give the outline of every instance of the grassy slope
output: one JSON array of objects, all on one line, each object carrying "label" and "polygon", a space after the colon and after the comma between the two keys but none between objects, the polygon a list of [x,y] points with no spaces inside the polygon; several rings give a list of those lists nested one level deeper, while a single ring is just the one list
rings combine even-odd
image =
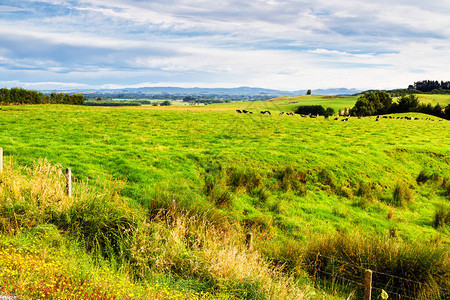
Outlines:
[{"label": "grassy slope", "polygon": [[427,103],[425,104],[430,103],[434,106],[434,105],[439,104],[443,107],[446,107],[449,103],[450,105],[450,95],[446,95],[426,94],[417,94],[418,97],[420,102]]},{"label": "grassy slope", "polygon": [[[425,242],[440,240],[445,244],[449,243],[448,226],[436,230],[431,226],[436,207],[440,205],[449,206],[442,189],[432,184],[418,185],[414,179],[424,170],[449,178],[450,137],[449,122],[386,120],[375,122],[374,118],[352,119],[348,122],[280,116],[239,115],[232,111],[197,111],[127,108],[101,108],[54,106],[24,106],[20,107],[4,107],[0,113],[0,124],[3,133],[0,137],[0,143],[7,155],[11,155],[21,163],[29,165],[38,158],[46,157],[52,162],[71,167],[78,179],[100,181],[106,176],[125,181],[122,193],[146,206],[156,199],[163,201],[174,199],[186,207],[194,205],[205,206],[211,199],[204,192],[207,170],[221,168],[229,171],[235,169],[255,172],[261,176],[265,190],[262,197],[244,187],[233,188],[225,186],[231,194],[231,204],[220,208],[230,219],[260,228],[257,243],[277,243],[294,237],[299,241],[306,241],[316,234],[332,234],[338,231],[359,232],[385,236],[394,228],[402,240]],[[294,100],[285,99],[278,102],[260,102],[216,105],[220,107],[262,109],[287,111]],[[397,182],[409,186],[415,200],[403,207],[388,205]],[[292,187],[282,188],[278,176],[288,167],[292,168],[296,175],[305,174],[307,180],[299,187],[297,181]],[[371,186],[369,194],[357,197],[358,190],[363,182]],[[309,100],[294,105],[320,101],[312,96]]]}]

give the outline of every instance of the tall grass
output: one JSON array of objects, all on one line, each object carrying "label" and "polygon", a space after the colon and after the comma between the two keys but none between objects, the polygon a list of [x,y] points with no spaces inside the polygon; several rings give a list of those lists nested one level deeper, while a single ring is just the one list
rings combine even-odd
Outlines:
[{"label": "tall grass", "polygon": [[450,282],[450,276],[449,272],[450,262],[447,250],[444,246],[412,244],[407,244],[395,239],[353,236],[342,234],[333,237],[316,239],[308,245],[305,257],[305,264],[311,275],[326,278],[333,276],[347,280],[362,282],[364,270],[369,269],[374,270],[373,276],[374,286],[391,293],[390,298],[398,298],[396,294],[422,299],[446,299]]},{"label": "tall grass", "polygon": [[[30,168],[20,168],[12,163],[6,164],[4,172],[0,174],[0,200],[1,232],[9,234],[16,232],[29,232],[36,237],[41,237],[55,247],[61,247],[66,236],[76,240],[84,249],[99,259],[106,259],[118,267],[128,269],[131,276],[142,281],[159,274],[186,280],[193,280],[201,284],[201,290],[213,294],[224,294],[237,299],[303,299],[312,291],[301,290],[295,280],[271,265],[256,251],[250,251],[245,245],[243,228],[214,220],[218,213],[200,212],[193,207],[185,206],[180,203],[167,203],[163,198],[149,206],[147,211],[129,205],[117,191],[111,183],[105,182],[104,186],[93,188],[82,183],[75,183],[75,194],[69,198],[64,191],[64,177],[59,166],[54,166],[42,159]],[[56,293],[56,290],[48,290],[46,294]]]}]

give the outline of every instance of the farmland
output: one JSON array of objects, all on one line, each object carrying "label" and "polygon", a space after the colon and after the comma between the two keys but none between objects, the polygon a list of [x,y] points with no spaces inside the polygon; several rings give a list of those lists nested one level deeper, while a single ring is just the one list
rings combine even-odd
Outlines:
[{"label": "farmland", "polygon": [[[103,190],[106,181],[129,207],[144,214],[138,218],[151,220],[163,209],[187,213],[178,217],[186,223],[190,216],[202,216],[214,226],[203,228],[213,234],[228,230],[236,235],[234,243],[248,230],[255,234],[255,248],[261,259],[246,253],[246,259],[255,264],[254,271],[270,268],[261,261],[290,265],[279,249],[290,243],[302,251],[315,241],[343,234],[356,239],[361,236],[392,241],[404,247],[421,247],[426,244],[442,250],[450,245],[449,226],[433,226],[437,210],[449,211],[450,149],[450,123],[416,113],[400,114],[420,118],[416,121],[401,119],[350,118],[347,123],[321,117],[314,119],[297,116],[279,116],[276,112],[294,110],[299,105],[318,104],[336,109],[353,106],[356,97],[335,98],[319,96],[304,96],[265,101],[227,103],[196,107],[143,107],[111,108],[77,107],[57,105],[7,106],[0,109],[0,145],[13,165],[33,167],[40,158],[52,165],[61,164],[62,168],[70,167],[78,185]],[[228,282],[232,276],[218,275],[218,271],[195,271],[188,263],[196,253],[184,248],[185,257],[179,253],[170,258],[187,269],[167,268],[154,263],[152,271],[168,281],[171,293],[187,288],[185,296],[200,292],[215,296],[270,298],[270,292],[261,297],[263,288],[253,287],[257,296],[238,294],[239,286]],[[305,298],[316,298],[302,261],[287,271],[296,278]],[[448,97],[436,98],[426,96],[429,101],[445,105]],[[70,230],[57,223],[57,233],[69,236]],[[253,115],[236,114],[235,109],[253,110]],[[271,116],[259,114],[259,110],[270,110],[276,113]],[[32,231],[34,226],[24,223],[22,232]],[[214,258],[205,254],[200,258],[210,263]],[[223,286],[215,282],[218,277],[224,280]],[[338,297],[349,296],[340,290]],[[289,292],[294,288],[283,282]],[[212,253],[221,253],[211,245]],[[397,190],[403,191],[400,197],[395,196]],[[220,238],[207,236],[208,241]],[[140,277],[150,278],[148,272]]]}]

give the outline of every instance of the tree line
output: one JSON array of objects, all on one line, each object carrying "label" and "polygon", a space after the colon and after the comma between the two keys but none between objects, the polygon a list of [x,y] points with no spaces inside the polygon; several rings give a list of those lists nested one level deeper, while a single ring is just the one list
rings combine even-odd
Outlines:
[{"label": "tree line", "polygon": [[33,90],[28,90],[21,88],[15,88],[17,87],[9,89],[5,88],[0,88],[0,105],[7,105],[14,104],[12,105],[23,104],[63,104],[82,105],[84,102],[84,96],[80,94],[73,94],[71,95],[62,93],[58,93],[44,94],[40,92]]},{"label": "tree line", "polygon": [[450,93],[450,81],[442,81],[440,82],[436,80],[424,80],[422,81],[414,82],[414,84],[413,85],[409,85],[408,89],[410,90],[413,89],[420,92],[425,93]]},{"label": "tree line", "polygon": [[354,107],[350,110],[350,114],[354,116],[366,116],[393,113],[415,112],[419,112],[432,115],[450,120],[450,104],[445,108],[438,104],[434,106],[430,103],[426,104],[421,103],[416,95],[412,94],[407,95],[403,94],[395,103],[390,94],[384,91],[376,91],[374,92],[368,92],[359,97]]}]

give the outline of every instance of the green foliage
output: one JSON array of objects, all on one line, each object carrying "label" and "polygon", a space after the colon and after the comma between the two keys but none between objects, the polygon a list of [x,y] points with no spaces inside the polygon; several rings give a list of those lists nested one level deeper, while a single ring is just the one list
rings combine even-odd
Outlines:
[{"label": "green foliage", "polygon": [[324,107],[320,105],[310,105],[306,106],[300,106],[296,109],[295,113],[298,114],[302,114],[306,115],[310,114],[315,115],[325,115],[326,113],[326,111]]},{"label": "green foliage", "polygon": [[416,111],[419,105],[419,100],[417,96],[413,94],[409,94],[411,95],[405,95],[401,96],[395,108],[395,111],[399,112],[403,112]]},{"label": "green foliage", "polygon": [[392,98],[389,94],[384,91],[376,91],[374,92],[368,92],[362,96],[360,96],[354,107],[351,110],[351,115],[358,116],[362,116],[389,113],[392,103]]},{"label": "green foliage", "polygon": [[311,89],[307,90],[306,96],[307,95],[311,95]]}]

